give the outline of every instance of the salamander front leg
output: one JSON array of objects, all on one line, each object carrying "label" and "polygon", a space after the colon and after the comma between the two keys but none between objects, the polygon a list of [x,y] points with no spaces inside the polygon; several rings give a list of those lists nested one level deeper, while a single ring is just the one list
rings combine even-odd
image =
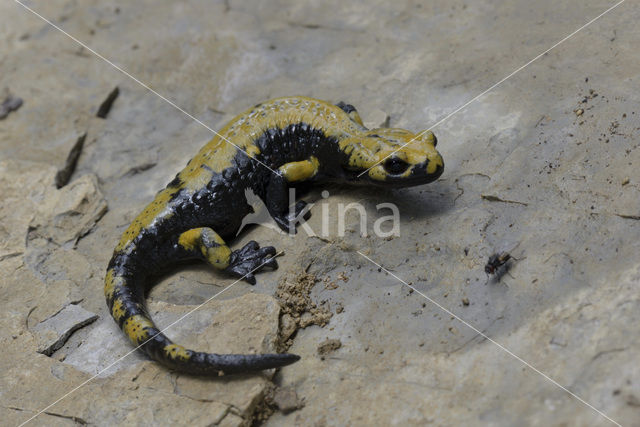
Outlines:
[{"label": "salamander front leg", "polygon": [[271,246],[261,248],[256,241],[250,241],[243,248],[233,251],[229,248],[221,237],[212,228],[204,227],[190,230],[181,234],[178,240],[178,245],[194,256],[203,260],[217,269],[225,271],[246,281],[251,284],[257,283],[253,274],[265,267],[276,269],[278,265],[275,258],[276,250]]},{"label": "salamander front leg", "polygon": [[268,246],[261,248],[258,243],[254,241],[250,241],[242,248],[231,253],[230,262],[226,270],[231,273],[242,278],[250,284],[255,284],[256,280],[253,274],[265,267],[269,267],[275,269],[279,268],[275,258],[276,250],[273,246]]},{"label": "salamander front leg", "polygon": [[314,157],[310,157],[309,159],[301,161],[287,163],[279,167],[279,175],[272,175],[268,185],[264,201],[271,216],[283,231],[294,234],[296,233],[295,226],[300,217],[306,218],[308,212],[307,203],[301,200],[296,202],[292,207],[289,203],[294,201],[289,199],[289,188],[293,184],[308,180],[314,177],[318,173],[319,161]]}]

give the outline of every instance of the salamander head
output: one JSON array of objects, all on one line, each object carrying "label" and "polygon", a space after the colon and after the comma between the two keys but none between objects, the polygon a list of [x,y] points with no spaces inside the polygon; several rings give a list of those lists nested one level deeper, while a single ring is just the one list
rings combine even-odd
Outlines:
[{"label": "salamander head", "polygon": [[429,131],[415,134],[403,129],[389,128],[371,129],[362,135],[350,137],[340,141],[340,148],[343,154],[343,168],[352,180],[380,185],[398,187],[412,186],[429,183],[437,179],[443,173],[444,165],[442,157],[435,148],[437,140],[433,133]]}]

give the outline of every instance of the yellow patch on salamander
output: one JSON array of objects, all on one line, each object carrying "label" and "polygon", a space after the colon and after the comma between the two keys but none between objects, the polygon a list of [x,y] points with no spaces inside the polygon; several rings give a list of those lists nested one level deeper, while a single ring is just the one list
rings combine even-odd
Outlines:
[{"label": "yellow patch on salamander", "polygon": [[305,160],[296,162],[291,162],[287,163],[281,167],[279,169],[288,182],[294,182],[303,181],[313,177],[318,172],[319,162],[316,157],[312,156],[309,160]]},{"label": "yellow patch on salamander", "polygon": [[114,276],[114,272],[111,268],[107,272],[105,279],[104,292],[108,301],[112,299],[116,289],[116,287],[123,286],[124,284],[124,279],[118,276]]},{"label": "yellow patch on salamander", "polygon": [[218,269],[223,269],[229,266],[231,251],[222,238],[210,228],[196,228],[182,233],[179,237],[178,244],[185,249],[189,251],[200,251],[205,260]]},{"label": "yellow patch on salamander", "polygon": [[111,311],[113,318],[118,322],[124,317],[126,313],[122,302],[120,299],[116,299],[113,303],[113,305]]},{"label": "yellow patch on salamander", "polygon": [[167,356],[172,359],[179,359],[184,361],[189,360],[191,356],[189,351],[183,346],[174,344],[171,344],[164,347],[164,350]]},{"label": "yellow patch on salamander", "polygon": [[123,329],[125,333],[134,344],[141,344],[150,337],[147,331],[147,328],[155,327],[151,320],[142,315],[135,315],[126,319],[123,325]]},{"label": "yellow patch on salamander", "polygon": [[178,243],[181,246],[185,249],[191,251],[196,250],[200,245],[201,228],[196,228],[182,233],[179,238]]},{"label": "yellow patch on salamander", "polygon": [[245,148],[245,152],[249,155],[249,157],[255,158],[261,152],[259,148],[257,146],[253,145],[252,145]]},{"label": "yellow patch on salamander", "polygon": [[205,256],[208,263],[219,269],[224,269],[229,265],[231,253],[231,249],[225,245],[215,247],[207,248],[203,248],[203,252],[206,250]]},{"label": "yellow patch on salamander", "polygon": [[429,156],[429,162],[426,169],[427,173],[431,174],[435,173],[438,167],[444,167],[444,163],[442,158],[439,154],[438,156]]}]

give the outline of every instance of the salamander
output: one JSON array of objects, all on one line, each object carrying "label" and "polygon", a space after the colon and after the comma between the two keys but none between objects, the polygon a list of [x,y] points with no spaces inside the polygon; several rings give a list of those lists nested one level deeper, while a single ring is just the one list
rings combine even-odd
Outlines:
[{"label": "salamander", "polygon": [[226,243],[236,235],[244,217],[253,211],[246,198],[247,191],[251,191],[263,201],[270,215],[283,230],[288,231],[295,217],[305,210],[305,203],[299,200],[291,210],[289,204],[289,188],[304,183],[321,183],[332,182],[393,187],[416,186],[434,181],[443,173],[443,159],[436,149],[437,138],[429,131],[416,134],[403,129],[391,128],[366,129],[354,106],[341,102],[336,105],[307,97],[285,97],[258,104],[233,119],[208,143],[195,156],[133,221],[123,234],[113,253],[106,272],[104,292],[110,313],[132,343],[154,360],[178,372],[207,375],[244,373],[285,366],[300,359],[295,354],[217,354],[194,351],[174,343],[157,328],[145,307],[144,297],[150,277],[179,261],[194,259],[204,261],[217,270],[255,284],[254,273],[264,268],[277,268],[274,246],[261,247],[254,240],[234,251]]}]

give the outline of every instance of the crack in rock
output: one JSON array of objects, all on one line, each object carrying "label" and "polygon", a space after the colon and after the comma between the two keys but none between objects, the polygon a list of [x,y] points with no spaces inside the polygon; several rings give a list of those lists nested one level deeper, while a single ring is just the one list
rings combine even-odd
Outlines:
[{"label": "crack in rock", "polygon": [[88,311],[77,305],[69,304],[52,316],[36,325],[32,330],[38,344],[38,352],[50,356],[64,345],[72,334],[79,329],[88,325],[98,319],[98,315]]}]

